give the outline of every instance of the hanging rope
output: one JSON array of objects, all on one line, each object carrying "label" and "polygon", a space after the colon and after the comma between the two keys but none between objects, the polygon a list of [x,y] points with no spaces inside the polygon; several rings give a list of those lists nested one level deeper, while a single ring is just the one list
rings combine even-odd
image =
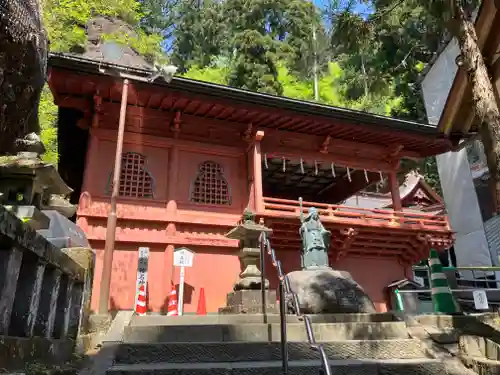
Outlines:
[{"label": "hanging rope", "polygon": [[367,170],[365,168],[364,170],[364,174],[366,182],[369,183],[369,179]]},{"label": "hanging rope", "polygon": [[349,167],[345,168],[347,169],[347,175],[349,182],[352,182],[352,180],[350,172]]},{"label": "hanging rope", "polygon": [[303,160],[301,157],[300,162],[300,169],[302,174],[303,174],[305,173],[304,169]]},{"label": "hanging rope", "polygon": [[267,170],[268,168],[267,154],[265,154],[264,157],[264,165]]},{"label": "hanging rope", "polygon": [[283,172],[286,172],[286,160],[283,156],[282,161],[283,163],[282,168]]},{"label": "hanging rope", "polygon": [[319,175],[318,174],[318,166],[317,161],[313,162],[315,163],[315,176]]},{"label": "hanging rope", "polygon": [[331,169],[333,178],[336,178],[335,167],[333,161],[331,164]]}]

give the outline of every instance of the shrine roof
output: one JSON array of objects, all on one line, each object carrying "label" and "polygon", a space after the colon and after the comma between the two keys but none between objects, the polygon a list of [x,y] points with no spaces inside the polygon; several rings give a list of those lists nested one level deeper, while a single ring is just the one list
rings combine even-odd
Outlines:
[{"label": "shrine roof", "polygon": [[[405,211],[426,212],[432,212],[437,214],[441,214],[445,211],[443,200],[425,180],[424,177],[417,173],[411,172],[406,175],[405,180],[399,187],[399,192]],[[366,192],[353,195],[342,203],[347,206],[370,209],[386,209],[392,207],[392,199],[390,193],[372,193]],[[418,198],[424,198],[427,203],[423,206],[418,205]]]},{"label": "shrine roof", "polygon": [[[84,88],[103,86],[107,82],[110,87],[121,84],[112,74],[102,70],[102,68],[113,70],[113,74],[120,73],[127,74],[138,78],[134,84],[137,92],[150,90],[156,93],[161,92],[167,97],[174,97],[168,108],[161,107],[160,109],[173,110],[205,117],[247,124],[251,123],[260,128],[271,128],[300,133],[328,136],[372,144],[395,145],[422,156],[435,155],[452,150],[452,142],[432,125],[409,121],[311,102],[272,95],[174,76],[170,84],[159,78],[153,83],[143,82],[152,74],[151,70],[140,68],[120,65],[74,55],[52,53],[49,57],[49,67],[56,72],[64,71],[70,73],[73,81],[76,78],[87,82],[77,85],[67,83],[60,94],[78,96],[84,95],[92,97]],[[142,105],[147,107],[147,100]]]}]

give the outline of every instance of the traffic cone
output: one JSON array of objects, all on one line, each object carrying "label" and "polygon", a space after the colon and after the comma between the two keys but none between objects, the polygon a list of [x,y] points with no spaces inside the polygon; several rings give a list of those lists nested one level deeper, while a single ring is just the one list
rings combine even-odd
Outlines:
[{"label": "traffic cone", "polygon": [[447,278],[442,269],[442,265],[439,259],[437,251],[431,248],[429,261],[431,284],[431,294],[435,313],[454,314],[459,312],[449,285]]},{"label": "traffic cone", "polygon": [[147,310],[146,301],[146,293],[144,285],[141,285],[139,289],[136,306],[135,309],[135,313],[140,316],[142,316],[146,315]]},{"label": "traffic cone", "polygon": [[200,288],[200,292],[197,310],[197,315],[205,315],[207,314],[206,307],[206,302],[205,297],[204,288]]},{"label": "traffic cone", "polygon": [[172,282],[171,288],[171,292],[169,297],[167,313],[167,316],[178,316],[178,312],[177,303],[178,303],[177,298],[177,294],[176,289],[173,283]]}]

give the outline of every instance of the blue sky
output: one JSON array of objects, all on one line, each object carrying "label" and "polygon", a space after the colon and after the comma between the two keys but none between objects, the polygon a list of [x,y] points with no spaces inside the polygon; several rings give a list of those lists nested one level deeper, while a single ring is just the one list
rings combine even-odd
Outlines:
[{"label": "blue sky", "polygon": [[[366,13],[370,13],[370,6],[368,6],[364,4],[358,4],[356,7],[355,11],[366,14]],[[326,0],[313,0],[314,4],[320,8],[323,8],[327,2]]]}]

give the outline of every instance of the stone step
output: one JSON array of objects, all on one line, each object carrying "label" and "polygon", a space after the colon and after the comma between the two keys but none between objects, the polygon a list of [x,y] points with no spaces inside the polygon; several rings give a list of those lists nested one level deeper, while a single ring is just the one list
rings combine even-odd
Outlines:
[{"label": "stone step", "polygon": [[[263,314],[253,314],[249,315],[243,314],[209,315],[203,316],[191,315],[187,315],[175,317],[170,317],[162,315],[133,316],[130,325],[148,326],[157,325],[200,325],[223,324],[252,324],[265,322]],[[378,313],[376,314],[332,314],[308,315],[313,323],[353,323],[388,322],[397,321],[397,318],[391,313]],[[267,323],[280,323],[280,318],[279,314],[267,314]],[[287,323],[298,323],[302,320],[295,315],[287,315]]]},{"label": "stone step", "polygon": [[[259,343],[195,343],[123,344],[118,348],[115,359],[115,363],[127,364],[140,363],[157,363],[161,362],[180,363],[205,362],[271,361],[281,360],[281,346],[279,342],[267,342]],[[382,340],[370,341],[360,340],[331,342],[324,344],[325,351],[329,359],[395,359],[426,358],[425,350],[417,340],[403,339],[399,340]],[[305,360],[320,359],[319,352],[312,349],[308,343],[288,342],[288,359],[293,360]]]},{"label": "stone step", "polygon": [[[236,341],[259,342],[280,341],[280,324],[264,324],[227,325],[225,324],[197,325],[194,330],[192,325],[138,326],[131,326],[125,327],[124,336],[124,342],[144,343],[167,342],[232,342]],[[316,340],[320,342],[352,340],[364,340],[402,339],[409,338],[405,322],[382,322],[380,323],[319,323],[312,326]],[[304,342],[308,341],[304,323],[288,323],[287,328],[287,341]]]},{"label": "stone step", "polygon": [[500,374],[500,362],[489,359],[483,358],[463,357],[463,361],[476,373],[479,375],[493,375]]},{"label": "stone step", "polygon": [[[110,375],[219,375],[282,375],[281,361],[269,361],[251,362],[224,362],[172,363],[147,363],[119,365],[115,365],[106,372]],[[444,366],[440,361],[432,359],[403,360],[398,359],[394,360],[330,360],[332,374],[337,375],[427,375],[446,374]],[[289,361],[289,375],[319,375],[320,365],[320,360],[303,360],[301,361]]]}]

